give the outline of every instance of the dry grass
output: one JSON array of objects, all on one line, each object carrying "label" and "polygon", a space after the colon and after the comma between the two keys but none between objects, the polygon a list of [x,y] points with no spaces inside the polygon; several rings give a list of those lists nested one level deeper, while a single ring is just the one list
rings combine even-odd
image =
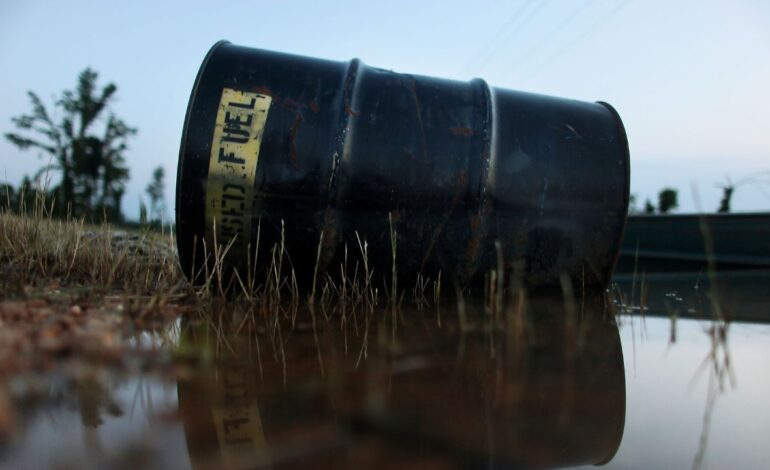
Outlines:
[{"label": "dry grass", "polygon": [[[318,264],[322,257],[323,233],[319,239],[310,295],[300,292],[291,258],[283,240],[271,249],[269,260],[249,260],[249,272],[235,278],[229,285],[223,284],[224,261],[229,246],[205,247],[201,255],[210,259],[200,276],[202,282],[196,288],[190,285],[179,268],[173,235],[141,230],[125,231],[106,225],[89,225],[80,220],[56,220],[49,217],[46,202],[39,197],[33,207],[6,208],[0,215],[0,300],[14,299],[21,302],[41,298],[66,318],[71,306],[80,306],[81,311],[104,311],[104,306],[119,319],[117,328],[138,328],[155,316],[168,317],[184,312],[211,326],[219,346],[227,348],[227,336],[243,333],[251,336],[258,351],[268,345],[276,361],[285,362],[285,345],[293,333],[303,329],[312,330],[319,349],[318,362],[323,370],[318,330],[335,329],[343,333],[345,354],[353,354],[358,364],[368,357],[370,338],[385,325],[390,341],[395,345],[399,323],[404,321],[403,301],[406,293],[411,290],[410,314],[435,309],[431,314],[438,328],[442,328],[441,300],[442,274],[433,279],[419,274],[414,286],[399,288],[397,235],[391,224],[390,237],[392,252],[391,266],[382,285],[375,284],[368,242],[357,234],[355,247],[344,246],[344,259],[334,274],[319,271]],[[509,336],[520,336],[527,327],[520,314],[527,297],[519,276],[505,278],[500,243],[496,247],[498,264],[488,275],[483,304],[477,314],[466,307],[466,292],[455,284],[456,305],[448,304],[457,312],[449,317],[449,324],[463,332],[483,331],[488,337],[491,357],[497,353],[499,334],[508,330]],[[578,289],[564,283],[565,307],[574,317],[580,310]],[[251,266],[266,263],[268,276],[258,280]],[[0,309],[0,319],[4,326],[9,322]],[[33,327],[26,324],[25,335]]]},{"label": "dry grass", "polygon": [[43,287],[55,283],[63,287],[85,287],[99,294],[154,295],[158,293],[172,294],[180,288],[181,275],[178,271],[173,241],[170,234],[159,234],[148,231],[129,231],[118,230],[107,224],[97,226],[87,224],[82,220],[57,220],[49,217],[42,202],[28,213],[23,206],[18,211],[6,210],[0,212],[0,268],[3,280],[0,286],[0,295],[7,297],[23,295],[25,291]]},{"label": "dry grass", "polygon": [[4,207],[0,214],[0,382],[14,375],[57,367],[72,360],[102,363],[107,362],[118,368],[125,364],[129,352],[138,353],[134,338],[143,331],[160,331],[190,306],[190,293],[179,272],[171,235],[167,233],[119,230],[107,224],[93,225],[75,219],[59,220],[51,218],[50,203],[38,195],[32,207]]},{"label": "dry grass", "polygon": [[[318,351],[319,366],[324,370],[318,331],[335,328],[344,334],[346,356],[351,341],[350,355],[359,362],[367,358],[371,334],[380,319],[375,314],[384,294],[391,314],[384,317],[395,342],[396,324],[404,293],[397,290],[396,267],[396,234],[392,231],[393,267],[388,286],[374,285],[368,242],[359,236],[351,250],[345,246],[345,259],[335,277],[318,269],[323,238],[321,234],[311,294],[306,298],[298,287],[291,259],[283,241],[272,248],[269,260],[249,260],[249,264],[266,263],[268,276],[258,280],[251,269],[244,276],[236,276],[231,286],[223,283],[224,260],[229,246],[204,247],[202,256],[210,258],[199,286],[190,286],[178,265],[173,234],[142,230],[122,230],[107,224],[92,225],[76,219],[57,220],[51,217],[50,202],[38,196],[32,207],[11,207],[6,203],[0,212],[0,323],[3,341],[0,347],[0,376],[51,367],[64,357],[112,358],[118,362],[130,352],[131,337],[147,328],[164,328],[182,315],[209,326],[216,350],[227,350],[233,334],[249,336],[260,358],[265,353],[286,368],[286,345],[292,335],[312,328]],[[441,282],[422,282],[415,301],[422,308],[429,306],[431,297],[438,303]]]}]

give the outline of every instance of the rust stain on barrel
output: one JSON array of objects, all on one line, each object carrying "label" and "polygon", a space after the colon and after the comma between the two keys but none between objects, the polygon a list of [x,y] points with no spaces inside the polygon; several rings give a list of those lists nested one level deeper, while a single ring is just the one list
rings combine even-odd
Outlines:
[{"label": "rust stain on barrel", "polygon": [[257,87],[253,87],[253,91],[257,92],[257,93],[265,95],[270,96],[274,99],[276,99],[277,98],[269,88],[264,86],[255,86]]},{"label": "rust stain on barrel", "polygon": [[295,169],[299,169],[300,165],[296,147],[295,139],[299,129],[300,125],[302,124],[303,118],[301,113],[297,111],[294,123],[290,131],[290,156],[292,164]]},{"label": "rust stain on barrel", "polygon": [[442,220],[435,228],[432,235],[427,249],[421,263],[421,270],[424,268],[432,254],[436,243],[437,243],[446,225],[450,220],[462,198],[467,189],[468,176],[467,171],[461,171],[457,176],[457,180],[455,185],[455,189],[450,207],[448,209],[444,214]]},{"label": "rust stain on barrel", "polygon": [[414,77],[410,76],[411,80],[410,85],[410,90],[412,98],[414,103],[416,116],[419,127],[423,156],[424,160],[428,160],[428,148],[427,141],[425,133],[425,125],[424,125],[421,111],[421,107],[419,99],[417,92],[417,82]]},{"label": "rust stain on barrel", "polygon": [[481,239],[481,218],[479,214],[475,214],[470,217],[469,223],[470,227],[471,237],[467,247],[466,258],[467,272],[469,276],[472,273]]},{"label": "rust stain on barrel", "polygon": [[469,137],[473,136],[474,134],[473,130],[469,127],[450,127],[449,129],[450,133],[451,133],[456,136]]}]

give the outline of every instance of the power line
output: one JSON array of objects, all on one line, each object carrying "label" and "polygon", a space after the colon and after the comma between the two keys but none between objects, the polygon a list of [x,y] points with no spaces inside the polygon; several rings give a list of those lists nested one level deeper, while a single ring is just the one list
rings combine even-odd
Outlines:
[{"label": "power line", "polygon": [[461,76],[474,67],[478,61],[478,57],[483,55],[489,51],[492,45],[498,42],[504,35],[507,29],[519,19],[519,17],[534,3],[528,2],[524,2],[502,25],[477,53],[458,71]]},{"label": "power line", "polygon": [[587,0],[576,9],[555,27],[549,31],[539,43],[525,51],[524,53],[512,61],[513,65],[508,74],[511,74],[521,67],[521,65],[525,63],[540,49],[562,33],[567,26],[585,11],[587,7],[591,4],[591,0]]},{"label": "power line", "polygon": [[589,27],[571,41],[567,42],[564,46],[546,59],[519,83],[525,84],[551,63],[560,57],[586,38],[592,33],[603,25],[627,6],[632,0],[626,0],[617,6],[595,22]]},{"label": "power line", "polygon": [[[484,68],[486,65],[501,49],[500,44],[506,36],[508,40],[523,26],[530,22],[551,0],[545,0],[540,2],[526,2],[521,5],[497,31],[478,53],[459,71],[458,75],[463,75],[474,70],[477,72]],[[521,22],[517,21],[528,12],[528,14]],[[531,5],[535,5],[535,9],[530,9]],[[508,30],[512,28],[512,33]]]}]

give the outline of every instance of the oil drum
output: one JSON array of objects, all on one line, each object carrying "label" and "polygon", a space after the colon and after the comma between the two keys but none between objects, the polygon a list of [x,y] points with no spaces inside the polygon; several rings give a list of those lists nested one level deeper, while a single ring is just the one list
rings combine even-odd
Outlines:
[{"label": "oil drum", "polygon": [[194,84],[184,124],[178,166],[176,204],[176,231],[181,267],[194,283],[206,272],[232,273],[249,271],[264,276],[276,246],[285,254],[300,286],[308,286],[315,276],[339,273],[365,264],[368,277],[385,282],[398,275],[399,284],[440,277],[462,287],[481,286],[491,269],[534,287],[559,286],[567,276],[575,285],[606,287],[616,262],[627,215],[629,192],[629,149],[619,114],[608,104],[584,102],[492,87],[480,78],[465,82],[395,72],[365,65],[359,60],[337,62],[238,46],[224,41],[215,44],[205,57]]}]

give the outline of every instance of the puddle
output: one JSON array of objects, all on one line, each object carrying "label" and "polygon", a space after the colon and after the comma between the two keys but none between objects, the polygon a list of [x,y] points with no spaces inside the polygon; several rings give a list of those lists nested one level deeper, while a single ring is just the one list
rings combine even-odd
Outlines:
[{"label": "puddle", "polygon": [[2,455],[2,467],[7,468],[78,468],[86,466],[129,468],[149,467],[182,468],[190,466],[185,437],[177,418],[176,382],[151,376],[119,377],[96,372],[98,376],[83,380],[75,386],[49,378],[37,386],[45,386],[46,396],[37,398],[34,408],[24,415],[21,433],[12,440]]},{"label": "puddle", "polygon": [[[463,317],[453,308],[403,308],[400,312],[384,309],[328,321],[317,311],[314,329],[309,311],[299,313],[293,331],[288,317],[275,322],[221,321],[199,316],[179,319],[160,334],[137,334],[134,348],[157,351],[167,358],[161,367],[140,361],[117,371],[100,364],[66,364],[44,375],[4,378],[1,399],[14,409],[13,432],[2,440],[0,466],[11,468],[70,467],[319,467],[368,468],[406,466],[445,468],[486,467],[546,468],[603,465],[613,468],[759,468],[770,458],[765,439],[770,433],[770,376],[765,359],[770,353],[770,303],[767,292],[768,272],[741,273],[710,279],[696,275],[618,276],[614,296],[575,293],[566,305],[561,295],[531,296],[495,313],[479,299],[467,299]],[[711,321],[716,312],[737,322]]]}]

